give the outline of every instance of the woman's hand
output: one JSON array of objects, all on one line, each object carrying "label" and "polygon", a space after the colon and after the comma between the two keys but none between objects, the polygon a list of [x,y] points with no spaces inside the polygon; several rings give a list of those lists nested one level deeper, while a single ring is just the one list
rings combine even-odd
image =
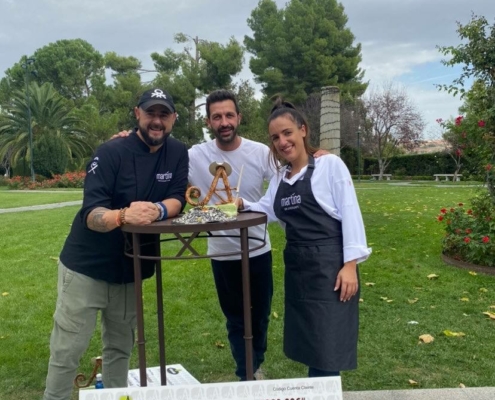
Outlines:
[{"label": "woman's hand", "polygon": [[240,211],[244,209],[243,199],[239,197],[238,197],[234,199],[234,203],[236,206],[238,211]]},{"label": "woman's hand", "polygon": [[356,260],[345,263],[342,269],[338,273],[335,287],[333,291],[341,290],[340,299],[341,301],[345,302],[351,299],[358,291],[359,286],[357,274],[357,263]]},{"label": "woman's hand", "polygon": [[120,131],[119,133],[115,134],[110,137],[110,140],[117,138],[124,138],[129,136],[132,132],[132,130],[128,130],[130,131]]}]

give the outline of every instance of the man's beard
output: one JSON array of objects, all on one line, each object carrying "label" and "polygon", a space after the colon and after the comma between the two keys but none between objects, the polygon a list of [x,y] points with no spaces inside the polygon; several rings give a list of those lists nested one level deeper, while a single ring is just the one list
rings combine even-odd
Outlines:
[{"label": "man's beard", "polygon": [[[224,144],[227,144],[233,142],[237,136],[238,126],[234,127],[233,125],[230,125],[226,127],[222,127],[218,129],[217,130],[213,129],[212,130],[216,139],[220,142]],[[221,131],[224,130],[231,130],[232,134],[228,137],[226,137],[222,136]]]},{"label": "man's beard", "polygon": [[[143,139],[148,146],[157,146],[163,144],[169,134],[165,132],[165,128],[164,126],[160,124],[161,125],[154,124],[156,125],[151,125],[151,124],[146,127],[142,125],[138,122],[138,124],[139,130]],[[161,137],[157,138],[152,138],[149,133],[150,128],[154,128],[154,130],[162,130],[163,133]]]}]

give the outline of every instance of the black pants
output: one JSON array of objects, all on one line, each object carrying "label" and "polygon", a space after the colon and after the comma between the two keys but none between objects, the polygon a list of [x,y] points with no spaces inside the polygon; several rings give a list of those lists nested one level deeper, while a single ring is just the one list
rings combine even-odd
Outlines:
[{"label": "black pants", "polygon": [[[230,260],[224,261],[212,260],[212,269],[221,308],[227,320],[226,326],[232,354],[236,364],[236,375],[242,380],[246,378],[246,367],[242,289],[242,275],[241,260]],[[256,371],[264,360],[264,354],[267,348],[267,333],[273,293],[272,260],[272,255],[271,251],[249,259],[250,268],[251,301],[253,341],[253,370]]]}]

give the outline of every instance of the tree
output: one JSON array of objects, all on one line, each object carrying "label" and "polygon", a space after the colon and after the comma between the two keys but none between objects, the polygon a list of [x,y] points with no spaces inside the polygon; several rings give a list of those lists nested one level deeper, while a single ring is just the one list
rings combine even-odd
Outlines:
[{"label": "tree", "polygon": [[460,133],[458,128],[462,122],[462,115],[456,118],[454,123],[451,121],[445,122],[441,119],[437,119],[437,123],[445,130],[442,134],[442,138],[445,143],[445,152],[451,157],[454,162],[455,166],[453,181],[457,180],[457,176],[460,172],[461,168],[463,164],[463,159],[464,151],[466,147],[465,133]]},{"label": "tree", "polygon": [[253,37],[245,36],[244,43],[248,52],[253,54],[249,66],[255,77],[257,82],[262,84],[264,94],[270,97],[278,93],[299,104],[303,103],[310,94],[317,92],[324,86],[338,86],[344,97],[349,96],[354,99],[365,91],[367,84],[362,83],[363,72],[358,66],[361,61],[361,44],[353,45],[355,37],[346,26],[347,20],[343,6],[335,0],[292,0],[287,3],[285,8],[278,10],[275,0],[261,0],[252,12],[247,24],[253,32]]},{"label": "tree", "polygon": [[315,147],[319,147],[320,143],[320,130],[321,108],[321,93],[317,92],[309,95],[301,106],[300,109],[305,116],[309,126],[310,130],[310,140],[311,144]]},{"label": "tree", "polygon": [[[85,138],[86,133],[80,126],[81,122],[69,112],[67,101],[58,94],[51,84],[46,83],[41,86],[32,81],[29,87],[30,93],[31,124],[33,136],[33,148],[42,147],[44,151],[55,151],[65,153],[68,160],[87,156],[90,150]],[[0,126],[0,159],[10,152],[10,163],[14,168],[20,159],[29,160],[28,109],[25,91],[16,91],[9,106],[1,109]],[[33,158],[34,163],[42,162],[34,151]],[[61,161],[63,164],[63,157],[59,157]],[[49,137],[55,140],[47,139]]]},{"label": "tree", "polygon": [[240,44],[232,37],[227,45],[223,45],[180,33],[174,36],[175,43],[187,43],[183,52],[175,52],[169,48],[161,55],[155,52],[151,56],[158,74],[154,83],[165,87],[173,94],[179,117],[174,128],[174,134],[190,145],[202,140],[202,129],[204,125],[198,112],[199,105],[196,105],[196,100],[215,89],[229,87],[232,83],[232,78],[242,70],[243,50]]},{"label": "tree", "polygon": [[[466,101],[461,109],[465,114],[463,124],[471,125],[471,129],[466,130],[467,145],[478,161],[478,175],[486,174],[487,185],[493,205],[495,202],[495,174],[492,167],[495,163],[495,68],[495,24],[490,25],[485,17],[473,15],[470,21],[464,25],[458,22],[457,32],[463,42],[457,46],[438,46],[439,52],[451,58],[441,61],[448,66],[453,66],[459,64],[463,65],[462,74],[449,85],[438,85],[439,89],[444,90],[455,95],[459,94]],[[464,88],[466,80],[471,78],[475,81],[470,91]]]},{"label": "tree", "polygon": [[238,84],[234,85],[232,89],[236,95],[240,111],[242,115],[241,123],[239,127],[239,133],[244,137],[256,141],[268,144],[269,140],[267,129],[266,119],[262,115],[262,101],[255,99],[255,89],[250,85],[248,81],[242,81]]},{"label": "tree", "polygon": [[126,130],[133,126],[133,123],[129,122],[124,125],[119,124],[119,120],[125,120],[129,113],[124,111],[124,109],[111,111],[102,108],[96,98],[91,97],[80,107],[72,110],[72,115],[79,121],[78,126],[86,132],[85,139],[90,148],[95,148],[102,143],[108,140],[112,133],[114,133],[124,129]]},{"label": "tree", "polygon": [[8,148],[3,157],[0,157],[0,171],[3,173],[4,177],[10,178],[11,165],[10,160],[11,158],[12,148]]},{"label": "tree", "polygon": [[[105,80],[103,56],[87,42],[81,39],[72,39],[70,40],[60,40],[36,50],[32,56],[35,60],[35,68],[37,72],[36,81],[41,85],[46,82],[51,83],[56,90],[64,97],[79,103],[92,94],[94,87],[104,84]],[[26,57],[22,56],[20,61],[6,71],[3,80],[10,81],[11,90],[20,89],[24,86],[24,71],[21,66]]]},{"label": "tree", "polygon": [[402,147],[409,150],[415,147],[422,134],[425,124],[420,114],[410,100],[404,90],[393,84],[385,84],[380,88],[369,91],[363,98],[362,119],[364,123],[360,130],[362,132],[363,144],[369,148],[372,155],[378,159],[380,180],[390,162],[391,157],[398,154]]}]

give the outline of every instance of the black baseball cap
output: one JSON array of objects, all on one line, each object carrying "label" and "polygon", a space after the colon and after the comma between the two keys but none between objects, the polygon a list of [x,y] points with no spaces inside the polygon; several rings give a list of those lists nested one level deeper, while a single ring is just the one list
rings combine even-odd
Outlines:
[{"label": "black baseball cap", "polygon": [[166,91],[159,88],[153,88],[155,89],[150,89],[144,92],[140,98],[138,103],[138,107],[143,108],[141,109],[146,110],[150,107],[157,104],[163,105],[167,108],[172,112],[175,112],[175,107],[172,96]]}]

